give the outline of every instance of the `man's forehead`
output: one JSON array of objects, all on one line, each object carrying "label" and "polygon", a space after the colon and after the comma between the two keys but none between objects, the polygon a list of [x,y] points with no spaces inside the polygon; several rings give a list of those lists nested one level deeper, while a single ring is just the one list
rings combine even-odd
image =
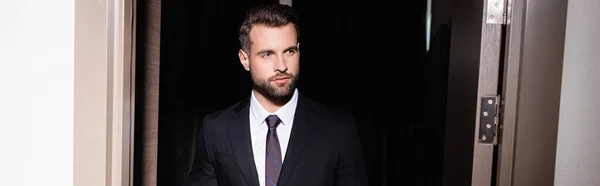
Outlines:
[{"label": "man's forehead", "polygon": [[259,47],[263,49],[265,48],[269,48],[273,50],[281,48],[282,49],[291,47],[297,45],[297,39],[296,34],[294,29],[284,28],[287,26],[281,27],[276,27],[260,26],[255,29],[251,30],[250,35],[250,43],[251,47]]},{"label": "man's forehead", "polygon": [[250,30],[249,31],[249,35],[263,34],[265,32],[276,32],[287,31],[296,35],[296,29],[293,25],[292,23],[288,23],[288,24],[280,26],[271,26],[264,24],[253,24]]}]

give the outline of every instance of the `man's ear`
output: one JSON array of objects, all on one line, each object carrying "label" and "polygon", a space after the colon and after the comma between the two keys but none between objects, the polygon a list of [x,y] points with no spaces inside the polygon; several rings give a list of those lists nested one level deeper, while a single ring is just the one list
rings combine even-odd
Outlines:
[{"label": "man's ear", "polygon": [[300,50],[300,43],[298,41],[297,46],[297,51],[299,54]]},{"label": "man's ear", "polygon": [[240,61],[240,62],[245,70],[249,71],[250,70],[249,65],[249,57],[241,48],[238,53],[238,54]]}]

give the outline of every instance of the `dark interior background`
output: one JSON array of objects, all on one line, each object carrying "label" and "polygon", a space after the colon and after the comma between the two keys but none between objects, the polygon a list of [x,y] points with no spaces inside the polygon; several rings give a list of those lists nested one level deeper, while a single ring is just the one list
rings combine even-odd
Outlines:
[{"label": "dark interior background", "polygon": [[[353,0],[295,0],[293,6],[299,12],[301,20],[301,67],[298,87],[301,92],[318,101],[354,113],[360,131],[370,183],[374,186],[403,185],[419,186],[442,185],[442,176],[445,103],[449,29],[446,24],[435,28],[430,52],[426,52],[426,0],[399,2],[402,7],[394,6],[387,3]],[[271,0],[181,0],[179,1],[162,1],[161,17],[159,124],[157,181],[159,186],[179,186],[185,181],[192,162],[193,138],[198,127],[193,125],[194,118],[226,107],[248,96],[251,90],[249,74],[240,65],[237,55],[238,48],[237,31],[245,9],[260,3],[279,3]],[[143,9],[138,12],[138,20],[145,19]]]}]

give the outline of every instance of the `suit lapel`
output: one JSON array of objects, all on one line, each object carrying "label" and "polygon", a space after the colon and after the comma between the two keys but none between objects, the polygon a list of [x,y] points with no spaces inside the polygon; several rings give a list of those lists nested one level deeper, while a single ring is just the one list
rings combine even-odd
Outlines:
[{"label": "suit lapel", "polygon": [[259,185],[257,173],[253,155],[251,142],[249,122],[249,99],[248,99],[236,109],[237,113],[237,117],[231,118],[235,121],[230,122],[231,126],[230,125],[229,135],[232,148],[234,154],[240,167],[240,171],[246,181],[247,185],[252,186],[257,186]]},{"label": "suit lapel", "polygon": [[311,138],[311,134],[313,130],[316,125],[317,115],[316,108],[313,102],[300,94],[298,99],[298,103],[295,114],[294,118],[294,122],[286,154],[279,179],[277,186],[278,185],[286,185],[287,181],[292,174],[296,166],[299,162],[302,153],[306,146],[306,142]]}]

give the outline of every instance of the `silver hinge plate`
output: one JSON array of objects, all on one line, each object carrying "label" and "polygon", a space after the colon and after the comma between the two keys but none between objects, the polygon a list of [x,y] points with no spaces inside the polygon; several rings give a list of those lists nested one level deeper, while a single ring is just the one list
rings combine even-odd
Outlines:
[{"label": "silver hinge plate", "polygon": [[479,134],[478,139],[479,143],[490,144],[497,145],[499,118],[499,110],[500,102],[499,104],[500,96],[481,96],[481,102],[479,128]]},{"label": "silver hinge plate", "polygon": [[507,1],[509,0],[487,0],[486,23],[489,24],[506,24],[507,6]]}]

